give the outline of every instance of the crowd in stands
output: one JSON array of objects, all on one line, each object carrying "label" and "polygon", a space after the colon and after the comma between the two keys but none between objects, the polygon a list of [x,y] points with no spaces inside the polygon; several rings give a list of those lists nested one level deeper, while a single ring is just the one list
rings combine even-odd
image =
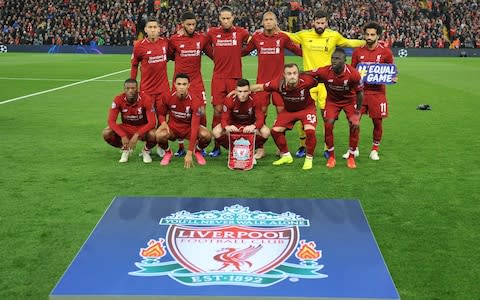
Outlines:
[{"label": "crowd in stands", "polygon": [[327,10],[330,14],[329,24],[331,28],[337,30],[348,38],[361,38],[362,28],[368,21],[376,21],[383,25],[385,29],[383,38],[387,44],[394,47],[423,48],[480,48],[480,17],[477,0],[405,0],[401,1],[393,0],[360,1],[354,0],[325,0],[321,1],[305,0],[245,0],[241,1],[227,0],[107,0],[103,1],[91,0],[28,0],[21,1],[7,0],[0,0],[0,44],[67,45],[85,45],[93,43],[100,45],[132,45],[142,30],[145,19],[150,15],[155,14],[160,21],[163,34],[168,37],[176,31],[180,16],[186,9],[197,13],[199,31],[206,31],[209,27],[218,25],[218,9],[225,4],[233,7],[238,25],[246,28],[252,33],[261,27],[262,14],[269,10],[277,14],[280,26],[284,30],[295,31],[310,28],[313,12],[317,9]]}]

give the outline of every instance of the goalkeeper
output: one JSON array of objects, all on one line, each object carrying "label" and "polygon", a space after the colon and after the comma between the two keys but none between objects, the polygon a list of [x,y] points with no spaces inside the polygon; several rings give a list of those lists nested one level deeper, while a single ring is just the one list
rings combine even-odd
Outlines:
[{"label": "goalkeeper", "polygon": [[[347,39],[337,32],[328,28],[328,15],[326,11],[318,10],[314,14],[313,28],[295,33],[285,32],[293,42],[301,45],[303,53],[303,65],[304,71],[310,71],[314,69],[326,66],[331,64],[331,56],[337,46],[342,47],[347,47],[352,48],[364,46],[365,40]],[[323,117],[326,100],[326,90],[324,84],[320,83],[315,87],[310,90],[311,95],[316,104],[320,109]],[[304,157],[306,154],[305,141],[306,136],[302,126],[296,126],[299,132],[300,142],[300,146],[296,154],[297,157]],[[324,155],[328,158],[328,151],[324,151]]]}]

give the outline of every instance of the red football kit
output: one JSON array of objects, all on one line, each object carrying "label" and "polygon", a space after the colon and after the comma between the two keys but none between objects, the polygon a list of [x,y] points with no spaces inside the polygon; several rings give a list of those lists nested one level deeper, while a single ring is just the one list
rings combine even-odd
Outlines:
[{"label": "red football kit", "polygon": [[[282,76],[283,72],[285,51],[287,49],[299,56],[303,55],[300,47],[293,43],[287,35],[281,32],[275,33],[272,35],[266,35],[260,32],[254,34],[246,46],[242,51],[242,55],[246,55],[255,49],[257,49],[258,61],[258,69],[256,82],[262,84]],[[264,92],[259,92],[258,96],[264,106],[268,106],[270,99],[270,93]],[[276,98],[275,101],[278,102],[281,96],[275,92],[271,92],[272,98]]]},{"label": "red football kit", "polygon": [[[138,95],[137,101],[131,104],[127,102],[126,95],[124,92],[114,98],[112,105],[109,111],[108,121],[108,125],[118,136],[122,137],[126,136],[130,139],[136,132],[142,140],[145,140],[145,134],[150,130],[154,128],[156,123],[154,104],[150,96],[146,93],[140,92]],[[120,113],[121,115],[122,124],[117,124],[117,118]]]},{"label": "red football kit", "polygon": [[261,109],[261,106],[258,99],[254,95],[250,94],[248,99],[244,102],[239,101],[237,97],[227,97],[225,101],[222,116],[221,124],[223,128],[232,125],[239,127],[255,124],[256,128],[259,129],[264,126],[264,115]]},{"label": "red football kit", "polygon": [[[388,105],[386,97],[386,89],[384,84],[364,84],[364,98],[362,106],[362,113],[368,113],[371,118],[384,118],[388,116]],[[371,50],[366,46],[354,49],[352,56],[352,66],[356,68],[359,63],[370,63],[393,64],[393,56],[391,50],[383,45],[378,44],[375,48]]]},{"label": "red football kit", "polygon": [[138,65],[140,64],[141,71],[140,90],[150,95],[154,98],[153,101],[158,101],[157,97],[162,94],[167,94],[170,92],[168,79],[167,76],[167,63],[168,41],[163,38],[159,38],[155,43],[146,38],[145,39],[135,44],[131,59],[131,71],[130,78],[136,79],[138,70]]},{"label": "red football kit", "polygon": [[207,36],[213,49],[214,67],[211,86],[212,104],[217,105],[223,104],[225,98],[228,93],[235,89],[237,80],[242,78],[242,66],[241,57],[243,45],[247,42],[249,35],[248,31],[243,28],[235,26],[227,30],[226,30],[221,27],[213,27],[208,30]]},{"label": "red football kit", "polygon": [[187,139],[190,141],[188,150],[193,151],[196,144],[200,125],[200,120],[201,116],[204,112],[204,105],[202,100],[189,93],[184,99],[179,98],[176,92],[174,92],[170,95],[164,96],[158,112],[158,120],[160,124],[165,121],[168,113],[168,125],[171,132],[175,135],[175,139]]}]

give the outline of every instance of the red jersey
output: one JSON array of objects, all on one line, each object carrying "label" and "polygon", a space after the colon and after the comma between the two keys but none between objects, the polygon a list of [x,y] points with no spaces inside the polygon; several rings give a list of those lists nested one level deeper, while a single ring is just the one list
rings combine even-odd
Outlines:
[{"label": "red jersey", "polygon": [[[352,54],[352,66],[356,68],[359,63],[376,63],[393,64],[393,56],[391,50],[383,45],[378,44],[373,50],[369,50],[367,46],[360,47],[355,49]],[[364,86],[365,94],[373,94],[380,93],[385,95],[386,88],[384,84],[365,84]]]},{"label": "red jersey", "polygon": [[244,102],[239,101],[237,97],[227,97],[224,103],[221,124],[223,128],[230,125],[235,125],[246,126],[254,124],[258,130],[264,125],[264,115],[260,104],[253,94],[251,94],[248,99]]},{"label": "red jersey", "polygon": [[346,63],[343,71],[339,76],[334,72],[332,66],[327,66],[310,71],[305,73],[312,75],[320,82],[324,82],[327,92],[327,96],[326,101],[332,101],[338,103],[356,103],[356,92],[363,90],[360,74],[355,68],[347,64]]},{"label": "red jersey", "polygon": [[235,26],[228,30],[224,30],[222,27],[213,27],[209,29],[207,34],[209,41],[213,48],[214,65],[213,76],[217,78],[242,78],[242,70],[241,53],[243,46],[243,44],[247,42],[249,35],[248,31],[243,28]]},{"label": "red jersey", "polygon": [[158,113],[158,120],[160,124],[166,120],[167,113],[169,117],[168,123],[190,124],[191,128],[189,150],[193,151],[197,139],[201,116],[204,112],[203,101],[189,94],[184,99],[178,98],[176,91],[171,94],[163,97]]},{"label": "red jersey", "polygon": [[258,57],[258,62],[257,83],[264,83],[279,77],[283,74],[285,48],[291,51],[298,56],[302,56],[302,51],[300,47],[293,43],[287,35],[281,32],[276,33],[271,36],[268,36],[260,32],[254,34],[246,46],[242,51],[242,55],[246,55],[255,49],[257,49]]},{"label": "red jersey", "polygon": [[138,127],[138,131],[137,132],[140,137],[155,127],[156,123],[154,103],[149,95],[142,92],[138,94],[137,100],[133,104],[127,103],[126,94],[123,93],[115,97],[109,110],[108,125],[115,133],[122,137],[127,135],[117,123],[117,119],[119,112],[121,115],[122,123]]},{"label": "red jersey", "polygon": [[208,42],[206,35],[195,32],[192,37],[183,34],[179,35],[179,34],[174,35],[170,38],[168,51],[169,57],[174,57],[175,65],[174,76],[179,73],[186,73],[190,78],[191,89],[193,87],[197,90],[204,90],[204,87],[201,72],[201,64],[202,50],[210,57],[212,57],[212,50],[211,46]]},{"label": "red jersey", "polygon": [[141,73],[140,90],[150,94],[154,94],[169,93],[169,85],[167,75],[167,61],[168,41],[163,38],[159,38],[156,42],[152,42],[146,38],[134,45],[131,61],[131,78],[136,80],[139,62],[141,65]]},{"label": "red jersey", "polygon": [[[311,97],[310,93],[310,89],[319,83],[311,76],[304,74],[299,74],[299,81],[296,86],[292,89],[286,86],[283,76],[280,78],[275,79],[264,84],[264,91],[271,92],[275,91],[280,93],[283,99],[283,105],[286,111],[291,112],[299,111],[311,107],[315,107],[314,101]],[[277,106],[282,106],[282,103],[273,103]]]}]

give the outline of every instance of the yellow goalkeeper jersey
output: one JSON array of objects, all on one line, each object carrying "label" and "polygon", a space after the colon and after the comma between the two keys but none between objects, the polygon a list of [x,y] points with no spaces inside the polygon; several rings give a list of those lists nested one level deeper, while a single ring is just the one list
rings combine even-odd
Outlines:
[{"label": "yellow goalkeeper jersey", "polygon": [[365,42],[364,40],[348,39],[344,37],[336,31],[327,28],[320,36],[314,29],[305,30],[295,33],[285,32],[293,42],[301,45],[303,54],[303,64],[304,70],[310,70],[332,64],[331,63],[331,56],[337,46],[343,47],[354,48],[364,46]]}]

